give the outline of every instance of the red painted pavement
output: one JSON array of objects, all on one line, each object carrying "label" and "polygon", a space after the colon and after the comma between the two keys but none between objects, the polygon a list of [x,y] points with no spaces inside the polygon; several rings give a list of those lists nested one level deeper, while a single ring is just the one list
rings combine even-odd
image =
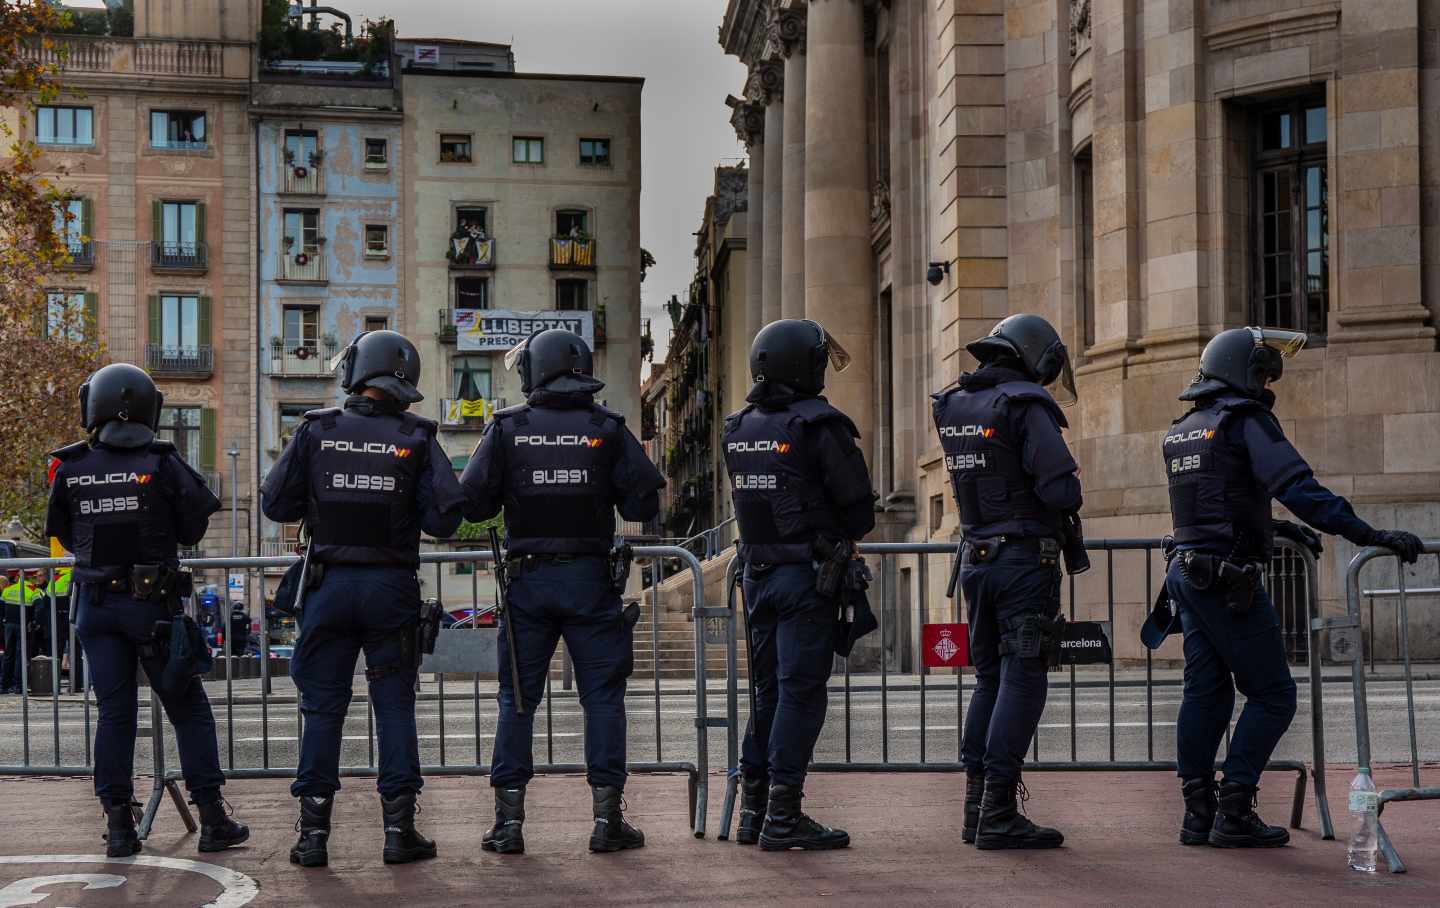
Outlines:
[{"label": "red painted pavement", "polygon": [[[329,905],[354,906],[569,905],[773,904],[936,905],[1191,905],[1440,904],[1440,802],[1392,805],[1385,822],[1411,869],[1406,875],[1361,875],[1345,869],[1347,771],[1328,777],[1339,840],[1319,840],[1312,799],[1307,799],[1305,823],[1288,848],[1268,851],[1229,851],[1178,846],[1178,784],[1166,774],[1034,773],[1029,779],[1031,816],[1066,832],[1066,847],[1055,852],[981,853],[959,842],[963,778],[955,775],[828,775],[812,777],[806,806],[819,820],[849,829],[855,844],[843,852],[768,854],[715,839],[723,778],[712,778],[710,838],[696,841],[687,830],[683,776],[633,777],[628,790],[629,816],[647,833],[648,848],[617,855],[587,854],[589,794],[581,778],[543,777],[530,786],[525,856],[501,857],[480,852],[479,837],[492,816],[489,793],[480,780],[438,779],[427,784],[420,826],[439,841],[440,859],[392,869],[381,864],[378,798],[367,780],[350,780],[337,805],[329,869],[302,871],[287,862],[296,810],[283,781],[243,781],[230,784],[226,793],[254,834],[250,846],[217,855],[200,856],[167,802],[143,854],[199,860],[236,871],[259,883],[254,906]],[[102,821],[86,780],[0,780],[0,855],[103,854]],[[9,864],[0,859],[0,906],[5,904],[5,887],[25,878],[49,874],[110,874],[127,880],[85,892],[79,882],[56,885],[43,905],[198,906],[218,896],[220,883],[183,870],[110,864]],[[1265,778],[1260,811],[1272,823],[1287,819],[1294,775],[1276,773]],[[1380,786],[1405,784],[1408,772],[1379,771]],[[1434,786],[1440,768],[1430,767],[1425,781]]]}]

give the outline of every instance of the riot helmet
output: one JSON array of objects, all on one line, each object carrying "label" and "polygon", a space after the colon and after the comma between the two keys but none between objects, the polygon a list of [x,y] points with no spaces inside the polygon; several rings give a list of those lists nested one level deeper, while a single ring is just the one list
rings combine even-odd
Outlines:
[{"label": "riot helmet", "polygon": [[995,325],[989,335],[968,343],[965,349],[983,365],[1004,358],[1014,359],[1032,380],[1043,386],[1060,385],[1051,388],[1051,393],[1063,407],[1076,402],[1076,391],[1068,350],[1051,324],[1042,317],[1031,314],[1018,314],[1007,317]]},{"label": "riot helmet", "polygon": [[1191,401],[1229,391],[1248,398],[1258,398],[1268,382],[1278,381],[1282,376],[1284,359],[1291,357],[1305,346],[1307,335],[1289,330],[1254,327],[1223,330],[1208,343],[1201,354],[1199,370],[1194,380],[1178,397],[1183,401]]},{"label": "riot helmet", "polygon": [[97,431],[97,440],[117,448],[134,448],[146,446],[153,441],[163,402],[163,396],[150,376],[140,368],[126,363],[114,363],[97,370],[80,386],[79,393],[82,426],[88,431]]},{"label": "riot helmet", "polygon": [[507,352],[504,361],[507,370],[518,368],[522,392],[527,394],[536,390],[593,393],[604,387],[604,383],[593,377],[593,355],[589,346],[579,334],[560,328],[552,328],[537,331]]},{"label": "riot helmet", "polygon": [[764,326],[757,334],[752,344],[749,360],[751,376],[755,383],[777,382],[804,394],[819,394],[824,388],[827,363],[839,374],[849,367],[851,358],[835,339],[817,322],[807,319],[781,319]]},{"label": "riot helmet", "polygon": [[331,364],[342,366],[340,381],[342,389],[349,393],[358,393],[368,387],[377,389],[406,405],[422,401],[424,397],[417,388],[421,373],[421,360],[419,352],[413,343],[403,335],[389,330],[361,332]]}]

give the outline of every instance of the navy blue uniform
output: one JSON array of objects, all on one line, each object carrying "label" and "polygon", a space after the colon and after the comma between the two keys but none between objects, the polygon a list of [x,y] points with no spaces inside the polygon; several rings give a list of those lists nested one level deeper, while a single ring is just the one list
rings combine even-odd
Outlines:
[{"label": "navy blue uniform", "polygon": [[[1023,657],[1011,650],[1025,621],[1056,616],[1060,607],[1060,567],[1056,556],[1064,515],[1080,510],[1082,499],[1077,467],[1061,435],[1066,419],[1048,392],[1019,373],[999,366],[986,366],[961,378],[957,385],[933,396],[934,417],[958,507],[964,539],[960,583],[967,608],[971,658],[977,672],[977,687],[966,717],[960,757],[969,773],[1005,781],[1018,780],[1023,759],[1045,705],[1048,690],[1045,657]],[[1044,545],[1052,546],[1047,558],[1041,556]]]},{"label": "navy blue uniform", "polygon": [[[134,598],[124,586],[137,563],[178,567],[178,546],[199,544],[220,503],[199,475],[184,462],[170,443],[157,441],[140,448],[124,449],[81,443],[54,452],[60,462],[49,497],[46,532],[74,554],[77,591],[77,634],[87,659],[99,709],[95,754],[95,793],[106,804],[126,803],[133,798],[133,762],[137,720],[137,656],[152,682],[163,677],[164,658],[152,646],[156,622],[171,620],[169,605]],[[201,682],[192,676],[180,687],[154,687],[175,730],[184,781],[194,803],[201,806],[218,802],[224,778],[220,769],[213,713]],[[110,589],[115,580],[122,588]]]},{"label": "navy blue uniform", "polygon": [[[488,520],[504,509],[511,576],[505,613],[514,635],[519,666],[511,666],[506,646],[499,650],[499,717],[490,780],[494,788],[523,788],[533,776],[533,722],[557,642],[563,636],[575,668],[585,720],[585,755],[590,785],[623,788],[626,778],[625,688],[633,667],[632,628],[623,621],[620,595],[611,587],[607,557],[614,544],[615,512],[630,521],[646,521],[657,515],[664,481],[620,416],[594,403],[592,394],[539,391],[530,394],[531,403],[501,410],[488,427],[462,476],[469,520]],[[514,691],[517,674],[527,712],[517,715]]]},{"label": "navy blue uniform", "polygon": [[263,513],[277,523],[304,519],[312,532],[310,563],[324,565],[323,582],[305,594],[300,636],[291,667],[305,721],[296,779],[291,788],[293,796],[330,797],[340,788],[338,769],[342,731],[351,698],[354,669],[359,652],[365,650],[370,699],[375,715],[380,761],[377,789],[387,799],[422,789],[414,709],[418,655],[405,659],[404,636],[413,634],[419,617],[420,595],[417,572],[421,531],[440,538],[451,536],[461,523],[463,498],[449,461],[434,438],[435,423],[365,397],[350,397],[342,409],[311,411],[270,472],[261,490]]},{"label": "navy blue uniform", "polygon": [[[1270,408],[1275,398],[1266,390],[1260,400],[1224,395],[1203,402],[1174,423],[1162,442],[1177,549],[1214,555],[1237,565],[1262,564],[1269,560],[1273,540],[1272,497],[1307,523],[1360,545],[1369,545],[1376,531],[1356,515],[1348,502],[1318,484],[1305,460],[1286,438]],[[1171,559],[1166,580],[1167,593],[1178,608],[1185,658],[1184,693],[1177,726],[1178,775],[1183,779],[1210,778],[1219,746],[1232,714],[1236,687],[1248,699],[1234,730],[1224,768],[1225,781],[1254,786],[1296,710],[1296,687],[1287,664],[1278,614],[1264,588],[1257,585],[1250,610],[1242,614],[1227,608],[1225,586],[1218,579],[1202,590],[1187,578],[1182,556]]]},{"label": "navy blue uniform", "polygon": [[828,681],[833,667],[838,603],[816,592],[815,542],[859,541],[874,527],[874,495],[853,422],[821,397],[783,397],[748,405],[725,420],[724,445],[739,533],[738,556],[745,566],[743,580],[754,703],[743,744],[742,773],[750,780],[769,779],[774,785],[801,786],[826,715]]}]

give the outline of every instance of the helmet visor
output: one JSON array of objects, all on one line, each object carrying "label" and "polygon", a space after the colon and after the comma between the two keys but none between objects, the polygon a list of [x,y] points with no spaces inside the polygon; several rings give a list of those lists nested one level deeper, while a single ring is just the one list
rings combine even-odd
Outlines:
[{"label": "helmet visor", "polygon": [[368,332],[362,331],[356,335],[349,345],[342,348],[329,362],[328,367],[328,371],[333,372],[348,359],[353,356],[357,348],[359,342]]},{"label": "helmet visor", "polygon": [[1075,404],[1078,399],[1073,372],[1068,354],[1064,349],[1062,344],[1062,362],[1060,371],[1056,381],[1052,383],[1050,390],[1057,403],[1063,407],[1069,407]]},{"label": "helmet visor", "polygon": [[1276,351],[1283,358],[1290,358],[1300,351],[1306,344],[1308,338],[1305,333],[1279,329],[1251,327],[1249,330],[1257,346],[1264,346]]},{"label": "helmet visor", "polygon": [[512,371],[522,355],[528,347],[531,338],[528,337],[518,343],[508,351],[506,353],[503,360],[504,368],[508,371]]},{"label": "helmet visor", "polygon": [[810,323],[815,326],[822,335],[830,368],[836,373],[841,373],[848,369],[853,361],[852,357],[836,339],[818,323],[811,320]]}]

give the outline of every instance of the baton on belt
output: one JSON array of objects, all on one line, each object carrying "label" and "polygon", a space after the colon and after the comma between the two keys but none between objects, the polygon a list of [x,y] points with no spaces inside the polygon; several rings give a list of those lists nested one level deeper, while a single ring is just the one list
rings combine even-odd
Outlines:
[{"label": "baton on belt", "polygon": [[517,715],[523,715],[526,711],[521,690],[519,662],[512,624],[508,616],[507,600],[508,588],[508,576],[505,559],[500,546],[499,536],[496,528],[492,526],[489,530],[489,537],[495,564],[495,574],[497,593],[496,613],[504,628],[511,671],[511,681]]}]

